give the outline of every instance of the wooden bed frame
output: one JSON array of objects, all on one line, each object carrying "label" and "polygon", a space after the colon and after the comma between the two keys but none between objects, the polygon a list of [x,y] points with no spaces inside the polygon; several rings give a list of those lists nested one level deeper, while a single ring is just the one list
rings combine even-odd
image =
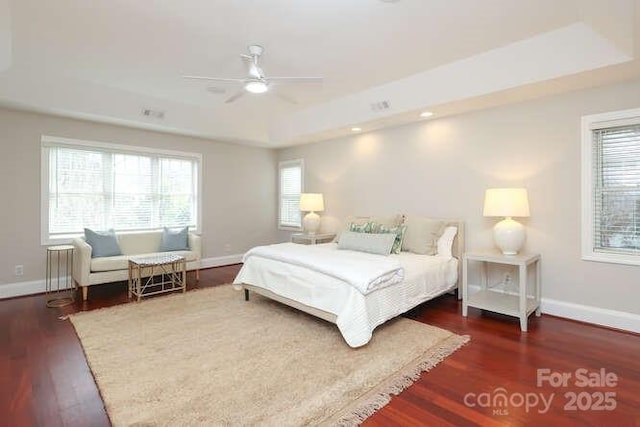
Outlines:
[{"label": "wooden bed frame", "polygon": [[[327,321],[335,324],[337,319],[336,315],[330,312],[315,308],[291,299],[281,296],[261,287],[243,283],[245,301],[249,301],[249,291],[253,292],[297,309]],[[455,287],[446,290],[434,296],[434,298],[447,293],[451,293],[457,290],[458,299],[461,299],[462,295],[460,287],[462,276],[462,258],[465,248],[465,225],[463,221],[456,220],[444,219],[446,226],[456,226],[458,230],[452,246],[452,256],[458,259],[458,264],[457,268],[458,272]]]}]

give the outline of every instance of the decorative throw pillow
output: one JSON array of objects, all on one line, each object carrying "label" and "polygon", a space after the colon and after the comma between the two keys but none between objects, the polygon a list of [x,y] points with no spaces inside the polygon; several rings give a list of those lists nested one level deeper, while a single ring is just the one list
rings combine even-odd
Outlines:
[{"label": "decorative throw pillow", "polygon": [[189,250],[188,241],[188,226],[177,230],[171,230],[165,227],[163,229],[161,245],[160,250],[161,252],[172,251]]},{"label": "decorative throw pillow", "polygon": [[403,222],[403,215],[397,214],[398,215],[386,216],[372,216],[370,220],[378,224],[385,225],[383,226],[390,227],[401,225]]},{"label": "decorative throw pillow", "polygon": [[376,223],[372,221],[369,221],[363,224],[351,223],[350,223],[348,231],[360,233],[374,233],[378,227]]},{"label": "decorative throw pillow", "polygon": [[358,216],[351,216],[346,217],[341,223],[341,225],[338,230],[333,241],[337,243],[342,232],[351,230],[350,229],[351,224],[356,224],[360,225],[364,224],[370,220],[370,217]]},{"label": "decorative throw pillow", "polygon": [[395,238],[393,234],[375,233],[367,233],[348,231],[344,231],[340,236],[338,243],[338,249],[344,249],[388,256],[391,252]]},{"label": "decorative throw pillow", "polygon": [[418,254],[435,255],[437,250],[436,246],[438,238],[441,236],[445,225],[444,221],[424,217],[408,216],[404,223],[407,227],[407,231],[403,243],[403,250]]},{"label": "decorative throw pillow", "polygon": [[92,258],[97,257],[117,256],[122,254],[115,232],[112,228],[107,231],[96,231],[86,228],[84,229],[86,242],[92,247]]},{"label": "decorative throw pillow", "polygon": [[[366,224],[368,222],[372,222],[376,224],[382,224],[389,227],[398,225],[402,224],[403,215],[398,214],[390,216],[355,216],[351,215],[346,217],[342,223],[342,227],[339,227],[337,234],[333,242],[338,242],[341,233],[345,231],[350,231],[351,224],[362,225]],[[375,229],[371,232],[376,232]]]},{"label": "decorative throw pillow", "polygon": [[378,228],[378,232],[381,233],[391,234],[395,234],[395,237],[391,252],[394,254],[399,254],[402,248],[402,244],[407,227],[404,225],[400,225],[392,227],[388,227],[381,224]]}]

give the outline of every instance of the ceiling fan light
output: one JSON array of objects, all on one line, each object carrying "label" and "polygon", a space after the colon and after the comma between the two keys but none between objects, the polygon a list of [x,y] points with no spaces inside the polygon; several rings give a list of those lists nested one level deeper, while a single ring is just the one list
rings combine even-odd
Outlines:
[{"label": "ceiling fan light", "polygon": [[258,94],[265,93],[268,89],[268,87],[266,83],[262,81],[249,81],[244,86],[245,90],[251,93]]}]

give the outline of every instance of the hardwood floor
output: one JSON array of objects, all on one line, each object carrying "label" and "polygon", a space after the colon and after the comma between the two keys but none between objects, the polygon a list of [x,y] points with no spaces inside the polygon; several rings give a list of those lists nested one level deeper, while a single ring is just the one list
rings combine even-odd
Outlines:
[{"label": "hardwood floor", "polygon": [[[481,425],[567,425],[640,426],[640,336],[588,325],[544,315],[540,318],[531,318],[528,333],[520,333],[518,320],[471,309],[467,319],[460,316],[460,304],[454,296],[447,295],[416,308],[406,316],[471,337],[471,342],[438,365],[365,422],[366,426]],[[126,284],[91,287],[88,303],[77,301],[74,305],[60,309],[46,309],[44,294],[0,301],[0,323],[2,327],[0,338],[0,426],[109,426],[109,419],[71,323],[57,319],[69,313],[100,308],[127,302]],[[617,385],[609,387],[577,387],[576,370],[581,368],[593,374],[601,370],[617,376]],[[238,265],[201,270],[200,288],[231,282],[239,269]],[[561,374],[571,374],[566,387],[552,387],[547,380],[537,388],[537,370],[546,368],[554,380]],[[491,405],[485,400],[497,395],[507,396],[506,406]],[[566,393],[576,393],[575,410],[565,410],[565,405],[572,403]],[[613,411],[587,409],[595,403],[615,407]],[[547,412],[540,398],[552,399]],[[615,393],[600,402],[605,392]],[[522,401],[531,403],[528,411]],[[190,275],[189,284],[196,280]],[[496,388],[506,389],[502,394]]]}]

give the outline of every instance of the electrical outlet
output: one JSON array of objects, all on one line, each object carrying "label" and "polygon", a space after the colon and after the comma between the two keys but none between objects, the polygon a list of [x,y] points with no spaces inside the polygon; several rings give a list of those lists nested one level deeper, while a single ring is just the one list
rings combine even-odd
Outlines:
[{"label": "electrical outlet", "polygon": [[22,265],[15,265],[14,270],[14,274],[17,276],[22,276],[24,273],[24,266]]},{"label": "electrical outlet", "polygon": [[504,278],[504,282],[505,284],[509,284],[512,283],[512,278],[510,273],[505,273]]},{"label": "electrical outlet", "polygon": [[228,253],[231,251],[231,247],[229,243],[228,243],[224,245],[224,251]]}]

